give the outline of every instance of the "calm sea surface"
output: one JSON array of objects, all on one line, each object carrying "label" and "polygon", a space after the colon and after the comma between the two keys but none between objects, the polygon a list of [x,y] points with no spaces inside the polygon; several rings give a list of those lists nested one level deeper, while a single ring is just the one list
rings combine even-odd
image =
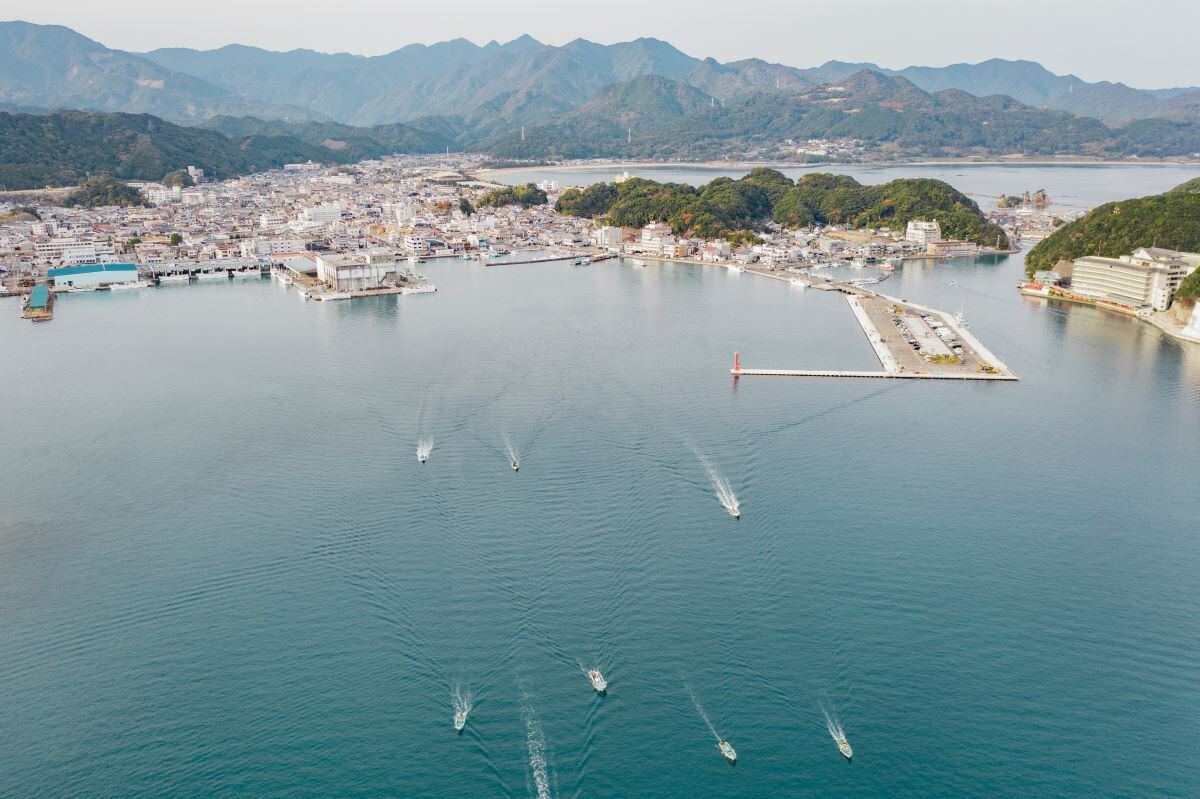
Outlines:
[{"label": "calm sea surface", "polygon": [[[312,304],[272,281],[63,296],[49,325],[20,321],[16,301],[0,301],[0,795],[16,797],[732,797],[1197,796],[1200,788],[1200,348],[1167,341],[1155,329],[1093,309],[1050,307],[1017,295],[1021,256],[906,266],[882,288],[909,299],[964,310],[975,332],[1023,378],[1016,384],[729,378],[733,350],[751,367],[877,369],[872,352],[841,298],[722,270],[689,266],[428,264],[437,295]],[[1039,188],[1087,204],[1166,189],[1193,175],[1179,168],[947,168],[860,170],[865,179],[933,173],[979,195]],[[821,709],[844,728],[856,752],[852,764],[839,757]],[[454,688],[474,699],[464,735],[451,730]],[[725,513],[713,484],[725,480],[741,502],[740,522]],[[582,670],[602,667],[611,689],[598,697]],[[736,767],[721,760],[716,735],[738,748]],[[435,441],[426,466],[413,457],[420,437]],[[506,447],[520,451],[520,472],[510,469]]]}]

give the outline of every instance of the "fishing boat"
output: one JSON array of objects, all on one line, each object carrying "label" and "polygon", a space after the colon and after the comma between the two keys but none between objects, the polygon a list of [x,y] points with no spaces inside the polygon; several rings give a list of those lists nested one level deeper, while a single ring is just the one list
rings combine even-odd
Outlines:
[{"label": "fishing boat", "polygon": [[429,454],[424,452],[418,452],[416,457],[417,457],[418,462],[423,464],[427,462]]},{"label": "fishing boat", "polygon": [[736,519],[740,519],[740,510],[738,506],[734,505],[728,509],[729,514]]},{"label": "fishing boat", "polygon": [[895,265],[891,261],[887,261],[878,267],[881,271],[894,271]]},{"label": "fishing boat", "polygon": [[306,300],[310,296],[308,291],[306,287],[300,286],[295,286],[298,295],[302,300]]},{"label": "fishing boat", "polygon": [[844,735],[836,739],[837,746],[841,754],[848,760],[852,759],[853,752],[851,747]]},{"label": "fishing boat", "polygon": [[67,289],[67,293],[89,293],[97,290],[98,286],[72,286]]},{"label": "fishing boat", "polygon": [[246,269],[236,270],[231,273],[234,278],[253,278],[257,279],[262,277],[262,273],[260,269],[256,268],[248,268]]},{"label": "fishing boat", "polygon": [[322,301],[329,301],[348,300],[352,298],[352,293],[343,291],[342,292],[335,291],[311,295],[314,299]]},{"label": "fishing boat", "polygon": [[149,287],[151,285],[149,281],[141,280],[127,282],[110,284],[110,289],[114,291],[131,290]]},{"label": "fishing boat", "polygon": [[463,731],[467,718],[467,711],[463,710],[460,710],[455,712],[453,723],[455,731],[460,733]]},{"label": "fishing boat", "polygon": [[727,742],[722,740],[719,743],[718,747],[721,753],[731,764],[736,762],[736,752],[732,746],[732,745]]},{"label": "fishing boat", "polygon": [[635,258],[631,260],[631,264],[635,267],[645,267],[647,262],[641,259]]},{"label": "fishing boat", "polygon": [[792,278],[790,282],[792,286],[803,289],[807,288],[811,285],[810,281],[804,279],[802,278],[796,277]]},{"label": "fishing boat", "polygon": [[228,273],[223,270],[216,270],[218,271],[200,272],[196,275],[197,280],[213,280],[228,279]]},{"label": "fishing boat", "polygon": [[277,279],[284,285],[290,285],[294,282],[291,276],[281,271],[278,274]]},{"label": "fishing boat", "polygon": [[588,678],[593,688],[599,693],[605,693],[607,688],[607,682],[601,672],[597,669],[592,669],[587,672]]},{"label": "fishing boat", "polygon": [[727,264],[727,269],[732,272],[737,273],[745,273],[745,267],[739,264],[735,263]]},{"label": "fishing boat", "polygon": [[438,290],[435,285],[427,282],[416,285],[403,287],[401,292],[403,295],[418,294],[434,293]]},{"label": "fishing boat", "polygon": [[159,284],[170,283],[182,283],[189,282],[191,278],[191,274],[186,273],[178,273],[159,275],[158,280]]}]

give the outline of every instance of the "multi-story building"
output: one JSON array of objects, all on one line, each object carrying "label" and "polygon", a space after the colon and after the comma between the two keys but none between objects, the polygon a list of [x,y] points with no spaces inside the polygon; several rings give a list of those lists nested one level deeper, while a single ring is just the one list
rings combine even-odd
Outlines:
[{"label": "multi-story building", "polygon": [[1200,254],[1180,252],[1158,248],[1139,248],[1131,254],[1113,258],[1087,256],[1075,260],[1071,282],[1071,290],[1078,295],[1136,310],[1146,308],[1162,311],[1170,307],[1175,292],[1184,278],[1200,266]]},{"label": "multi-story building", "polygon": [[910,220],[907,225],[905,239],[908,242],[920,245],[925,245],[942,240],[942,234],[938,221]]}]

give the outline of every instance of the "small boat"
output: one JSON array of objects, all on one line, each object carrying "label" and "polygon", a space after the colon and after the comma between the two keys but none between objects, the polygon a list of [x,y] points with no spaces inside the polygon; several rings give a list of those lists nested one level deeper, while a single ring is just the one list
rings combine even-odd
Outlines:
[{"label": "small boat", "polygon": [[418,462],[423,464],[427,462],[429,455],[426,453],[418,453],[416,457],[417,457]]},{"label": "small boat", "polygon": [[740,519],[740,511],[739,506],[735,505],[728,509],[729,514],[736,519]]},{"label": "small boat", "polygon": [[731,764],[736,762],[736,752],[732,746],[732,745],[727,742],[722,740],[719,743],[718,747],[721,753]]},{"label": "small boat", "polygon": [[790,282],[792,286],[803,289],[807,288],[811,285],[810,281],[804,279],[802,278],[796,277],[792,278]]},{"label": "small boat", "polygon": [[187,273],[174,273],[172,274],[166,274],[158,276],[158,281],[160,284],[167,283],[180,283],[189,282],[191,278],[191,275]]},{"label": "small boat", "polygon": [[732,272],[739,273],[745,273],[745,267],[739,264],[733,263],[727,264],[727,269]]},{"label": "small boat", "polygon": [[427,282],[412,286],[403,286],[401,292],[404,295],[434,293],[438,290],[435,285]]},{"label": "small boat", "polygon": [[848,760],[852,759],[853,752],[851,747],[846,738],[843,736],[836,740],[837,746],[841,754]]},{"label": "small boat", "polygon": [[519,471],[519,461],[514,458],[511,462],[511,466],[513,471]]},{"label": "small boat", "polygon": [[295,287],[299,297],[303,300],[309,299],[309,294],[308,290],[304,287],[300,286]]},{"label": "small boat", "polygon": [[635,267],[645,267],[647,262],[641,259],[635,258],[631,260],[631,264]]},{"label": "small boat", "polygon": [[891,261],[887,261],[878,267],[881,271],[894,271],[895,265]]},{"label": "small boat", "polygon": [[234,278],[253,278],[257,279],[262,277],[262,273],[259,269],[253,268],[246,268],[248,269],[236,270],[231,273]]},{"label": "small boat", "polygon": [[223,270],[216,270],[218,271],[202,272],[196,273],[196,280],[213,280],[228,279],[229,277],[228,273]]},{"label": "small boat", "polygon": [[131,290],[149,287],[151,285],[149,281],[141,280],[121,283],[115,283],[110,285],[110,290],[114,291]]},{"label": "small boat", "polygon": [[607,688],[607,682],[601,672],[597,669],[592,669],[587,672],[587,676],[593,688],[599,693],[605,693]]},{"label": "small boat", "polygon": [[98,286],[73,286],[67,289],[67,293],[89,293],[97,290]]},{"label": "small boat", "polygon": [[291,285],[293,281],[292,277],[283,272],[278,273],[277,279],[284,285]]},{"label": "small boat", "polygon": [[463,710],[460,710],[455,712],[453,723],[455,731],[460,733],[463,731],[467,718],[467,711]]},{"label": "small boat", "polygon": [[968,324],[962,311],[961,310],[953,315],[954,320],[957,325],[961,328],[967,328]]},{"label": "small boat", "polygon": [[315,294],[311,295],[313,299],[321,301],[329,301],[348,300],[352,298],[352,294],[349,292],[341,292],[335,291],[321,294]]}]

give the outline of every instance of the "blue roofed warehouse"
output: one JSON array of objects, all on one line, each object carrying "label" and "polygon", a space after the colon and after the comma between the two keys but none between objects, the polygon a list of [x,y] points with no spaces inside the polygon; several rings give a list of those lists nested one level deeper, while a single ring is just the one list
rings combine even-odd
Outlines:
[{"label": "blue roofed warehouse", "polygon": [[138,281],[138,272],[136,264],[94,264],[59,268],[49,270],[46,275],[52,280],[55,287],[91,287]]}]

